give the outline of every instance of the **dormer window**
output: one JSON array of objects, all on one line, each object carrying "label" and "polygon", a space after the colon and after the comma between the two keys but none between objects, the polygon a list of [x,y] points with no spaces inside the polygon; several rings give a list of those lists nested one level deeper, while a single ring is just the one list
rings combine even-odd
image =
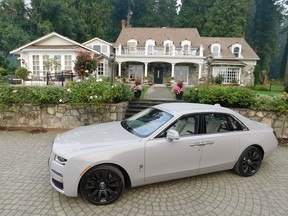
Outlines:
[{"label": "dormer window", "polygon": [[128,41],[127,42],[128,52],[131,53],[135,53],[137,48],[138,42],[136,40],[132,39]]},{"label": "dormer window", "polygon": [[148,55],[152,55],[154,53],[155,41],[151,39],[150,39],[146,41],[145,49],[147,54]]},{"label": "dormer window", "polygon": [[183,55],[189,55],[190,53],[191,45],[191,41],[185,40],[181,42],[182,49]]},{"label": "dormer window", "polygon": [[236,44],[232,45],[232,46],[231,50],[233,54],[236,58],[241,58],[242,57],[241,53],[242,49],[242,46],[239,44]]},{"label": "dormer window", "polygon": [[172,53],[173,45],[173,41],[172,41],[168,39],[169,40],[165,40],[163,43],[164,49],[164,54],[167,55],[171,54]]},{"label": "dormer window", "polygon": [[220,55],[221,45],[217,43],[213,44],[211,46],[211,53],[212,53],[214,57],[220,57]]}]

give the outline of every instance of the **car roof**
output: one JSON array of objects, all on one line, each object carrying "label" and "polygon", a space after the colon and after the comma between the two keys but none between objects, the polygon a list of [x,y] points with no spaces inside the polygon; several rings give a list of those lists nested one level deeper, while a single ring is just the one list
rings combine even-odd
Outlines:
[{"label": "car roof", "polygon": [[183,103],[179,102],[177,103],[165,103],[154,106],[156,108],[165,111],[174,115],[182,115],[188,113],[192,113],[211,112],[219,112],[230,113],[234,113],[232,110],[222,107],[218,104],[213,105],[194,103]]}]

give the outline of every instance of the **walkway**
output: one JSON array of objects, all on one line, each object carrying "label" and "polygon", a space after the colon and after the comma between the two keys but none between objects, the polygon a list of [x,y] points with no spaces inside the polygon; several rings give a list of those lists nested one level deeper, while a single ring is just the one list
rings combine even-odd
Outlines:
[{"label": "walkway", "polygon": [[50,186],[47,160],[51,151],[51,144],[58,132],[53,130],[46,133],[31,134],[20,131],[0,131],[0,171],[1,175],[0,182],[0,216],[48,216],[88,216],[92,215],[111,216],[153,216],[157,215],[184,216],[218,216],[281,216],[287,215],[288,209],[288,174],[287,170],[288,164],[288,144],[279,145],[275,153],[269,158],[264,160],[258,173],[252,177],[243,178],[230,171],[217,172],[209,174],[143,186],[125,190],[122,196],[114,204],[103,206],[95,206],[83,201],[82,197],[70,198],[60,194]]},{"label": "walkway", "polygon": [[144,95],[143,99],[154,100],[176,100],[176,99],[168,90],[166,86],[164,85],[159,85],[155,84],[151,86],[150,86],[146,94]]}]

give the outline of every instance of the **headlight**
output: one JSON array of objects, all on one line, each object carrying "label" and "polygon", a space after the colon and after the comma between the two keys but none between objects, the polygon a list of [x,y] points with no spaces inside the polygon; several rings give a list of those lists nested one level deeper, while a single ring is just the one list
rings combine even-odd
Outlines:
[{"label": "headlight", "polygon": [[65,166],[65,165],[67,161],[68,160],[60,156],[56,155],[55,156],[55,161],[59,163],[64,166]]}]

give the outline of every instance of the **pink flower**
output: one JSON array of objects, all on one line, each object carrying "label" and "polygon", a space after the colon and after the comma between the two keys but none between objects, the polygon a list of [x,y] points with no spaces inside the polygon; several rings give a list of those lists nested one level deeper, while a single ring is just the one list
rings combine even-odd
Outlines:
[{"label": "pink flower", "polygon": [[171,92],[173,93],[176,92],[174,93],[179,94],[184,91],[184,88],[182,87],[178,87],[180,86],[176,85],[172,88]]}]

